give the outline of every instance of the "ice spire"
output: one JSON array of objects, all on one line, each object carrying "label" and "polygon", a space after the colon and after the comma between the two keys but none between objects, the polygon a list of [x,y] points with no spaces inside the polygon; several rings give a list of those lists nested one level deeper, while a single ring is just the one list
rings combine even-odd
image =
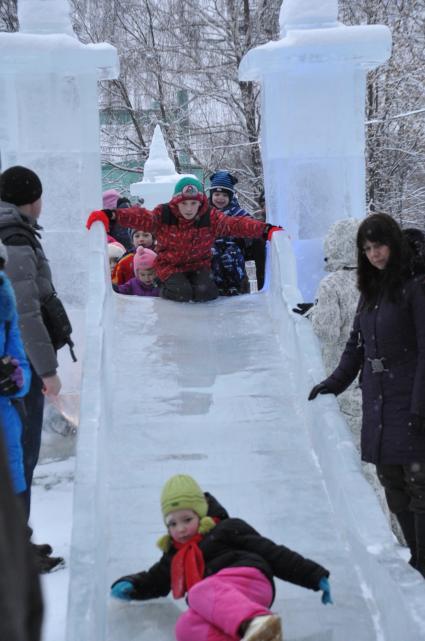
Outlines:
[{"label": "ice spire", "polygon": [[62,33],[75,37],[70,18],[70,9],[68,0],[18,0],[18,17],[21,33],[44,34],[55,34]]},{"label": "ice spire", "polygon": [[149,156],[144,167],[144,179],[146,180],[155,181],[156,178],[170,176],[174,177],[176,173],[175,167],[173,162],[170,158],[168,154],[164,138],[160,126],[156,125],[150,147]]},{"label": "ice spire", "polygon": [[149,156],[145,163],[144,167],[143,180],[130,185],[130,194],[143,199],[144,206],[150,209],[162,202],[167,202],[172,196],[174,187],[176,183],[182,176],[177,173],[173,162],[169,157],[164,138],[160,126],[156,125],[150,147]]}]

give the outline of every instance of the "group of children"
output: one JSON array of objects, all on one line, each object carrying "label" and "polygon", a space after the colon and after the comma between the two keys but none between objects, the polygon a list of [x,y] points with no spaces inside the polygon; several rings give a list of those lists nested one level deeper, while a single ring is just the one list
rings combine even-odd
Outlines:
[{"label": "group of children", "polygon": [[[99,212],[92,212],[88,222],[88,227],[96,220],[103,220],[108,232],[108,249],[113,287],[120,294],[158,296],[178,301],[200,301],[211,300],[220,295],[232,296],[249,291],[243,250],[245,239],[254,238],[264,245],[269,233],[276,229],[272,225],[256,220],[240,207],[234,189],[237,179],[226,171],[219,171],[211,176],[210,194],[208,199],[201,183],[194,177],[183,177],[176,185],[173,196],[169,203],[157,206],[152,212],[141,207],[123,206],[118,198],[118,192],[109,189],[104,195],[104,209]],[[122,241],[123,231],[130,227],[131,250]]]},{"label": "group of children", "polygon": [[[161,495],[161,506],[167,533],[157,542],[163,557],[148,570],[120,578],[112,585],[112,596],[124,600],[146,600],[168,595],[171,590],[174,598],[186,597],[189,609],[179,617],[176,626],[176,641],[282,641],[280,618],[270,610],[275,592],[273,576],[311,589],[322,591],[322,603],[332,603],[327,570],[318,564],[281,545],[263,537],[243,520],[229,517],[225,509],[208,493],[204,493],[194,479],[186,475],[177,475],[167,481]],[[158,206],[152,211],[139,207],[105,209],[91,213],[87,222],[88,229],[96,221],[102,221],[108,233],[116,224],[132,229],[135,251],[122,258],[111,270],[115,289],[123,293],[145,293],[148,287],[154,296],[153,271],[159,282],[159,296],[176,301],[209,301],[224,293],[224,287],[233,287],[231,280],[232,275],[242,282],[245,273],[237,238],[270,239],[272,234],[281,229],[251,217],[239,207],[234,192],[235,179],[227,172],[218,172],[211,177],[210,200],[205,194],[201,183],[193,177],[184,177],[176,185],[173,196],[169,203]],[[235,266],[235,271],[225,268],[229,265]]]}]

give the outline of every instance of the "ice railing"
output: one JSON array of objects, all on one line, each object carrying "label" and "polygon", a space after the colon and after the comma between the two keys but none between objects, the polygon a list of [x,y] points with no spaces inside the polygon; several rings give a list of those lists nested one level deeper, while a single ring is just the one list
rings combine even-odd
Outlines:
[{"label": "ice railing", "polygon": [[270,311],[279,340],[286,345],[294,345],[295,354],[297,386],[306,402],[301,401],[301,408],[308,426],[313,447],[324,476],[327,491],[335,512],[339,530],[350,545],[354,565],[377,627],[377,639],[380,631],[384,632],[383,640],[402,639],[406,641],[416,641],[420,638],[425,638],[425,582],[399,555],[394,537],[373,490],[363,474],[359,457],[334,395],[321,396],[313,403],[306,400],[312,386],[325,378],[319,342],[313,331],[310,321],[295,314],[290,310],[303,299],[297,287],[296,266],[291,241],[283,234],[274,235],[268,272],[270,295]]},{"label": "ice railing", "polygon": [[88,290],[85,327],[86,341],[82,376],[80,422],[78,434],[74,494],[67,625],[67,641],[102,641],[106,636],[106,607],[108,595],[108,587],[106,577],[107,521],[106,491],[107,485],[106,448],[102,445],[108,437],[111,399],[110,386],[112,326],[113,320],[113,294],[110,282],[110,273],[106,248],[106,235],[103,225],[98,222],[93,225],[89,235],[88,278]]}]

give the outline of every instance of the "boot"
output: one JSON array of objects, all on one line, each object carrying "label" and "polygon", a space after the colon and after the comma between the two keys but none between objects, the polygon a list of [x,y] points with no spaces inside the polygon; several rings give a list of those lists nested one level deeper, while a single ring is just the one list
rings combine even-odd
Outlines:
[{"label": "boot", "polygon": [[255,617],[248,622],[241,641],[282,641],[281,622],[279,616],[272,614],[268,615],[262,615]]},{"label": "boot", "polygon": [[416,546],[416,565],[414,566],[422,575],[425,579],[425,513],[415,513]]},{"label": "boot", "polygon": [[49,556],[40,552],[38,548],[43,546],[38,546],[31,544],[33,552],[34,565],[39,574],[44,574],[64,567],[65,563],[63,557],[55,557]]},{"label": "boot", "polygon": [[396,513],[395,515],[403,533],[407,546],[410,550],[411,556],[409,563],[412,567],[416,567],[416,560],[417,552],[416,545],[417,539],[415,527],[415,513],[408,510],[404,510],[404,511]]},{"label": "boot", "polygon": [[35,554],[39,554],[42,556],[47,556],[51,555],[53,551],[51,546],[48,544],[36,544],[31,542],[30,544],[32,547]]}]

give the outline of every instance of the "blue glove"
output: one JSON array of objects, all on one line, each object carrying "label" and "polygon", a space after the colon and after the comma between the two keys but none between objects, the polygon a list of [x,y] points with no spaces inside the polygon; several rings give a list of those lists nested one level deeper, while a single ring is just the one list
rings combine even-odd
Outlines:
[{"label": "blue glove", "polygon": [[111,589],[111,595],[118,599],[127,600],[131,600],[132,598],[131,594],[133,590],[133,584],[129,581],[122,580],[115,584]]},{"label": "blue glove", "polygon": [[331,597],[330,586],[328,578],[324,577],[323,576],[320,580],[319,585],[319,589],[323,591],[323,593],[321,599],[322,603],[326,605],[327,604],[333,604],[332,598]]}]

